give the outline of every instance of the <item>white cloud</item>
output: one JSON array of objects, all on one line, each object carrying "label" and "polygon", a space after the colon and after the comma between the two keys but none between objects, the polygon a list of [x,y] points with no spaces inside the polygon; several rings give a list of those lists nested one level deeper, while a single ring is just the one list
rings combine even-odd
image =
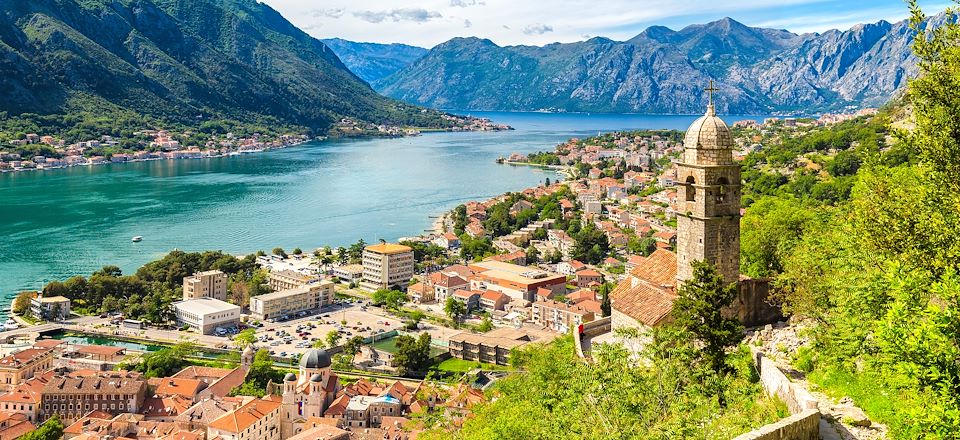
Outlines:
[{"label": "white cloud", "polygon": [[525,26],[522,31],[526,35],[541,35],[548,32],[553,32],[553,27],[549,25],[541,24],[538,23]]},{"label": "white cloud", "polygon": [[478,5],[482,5],[480,6],[486,5],[486,2],[481,0],[480,1],[476,0],[450,0],[450,6],[459,7],[468,7]]},{"label": "white cloud", "polygon": [[312,11],[311,15],[316,18],[324,17],[336,19],[342,17],[345,13],[347,11],[343,8],[335,8],[333,9],[318,9]]},{"label": "white cloud", "polygon": [[354,16],[370,23],[379,23],[389,18],[394,22],[408,21],[412,22],[421,23],[429,21],[432,19],[442,17],[441,13],[434,11],[430,11],[420,8],[404,8],[402,9],[395,9],[388,11],[372,11],[366,10],[353,12]]},{"label": "white cloud", "polygon": [[[323,0],[323,9],[317,9],[317,0],[261,0],[278,10],[286,18],[318,38],[337,37],[356,41],[397,42],[429,47],[458,36],[475,36],[489,39],[500,45],[525,44],[539,45],[583,40],[586,35],[607,37],[616,40],[628,40],[650,25],[659,24],[678,29],[688,24],[703,23],[728,16],[749,25],[769,25],[797,32],[821,31],[834,27],[844,28],[855,22],[874,22],[880,19],[896,20],[907,16],[907,8],[898,0],[712,0],[708,2],[669,0],[366,0]],[[926,10],[932,3],[946,0],[920,0]]]}]

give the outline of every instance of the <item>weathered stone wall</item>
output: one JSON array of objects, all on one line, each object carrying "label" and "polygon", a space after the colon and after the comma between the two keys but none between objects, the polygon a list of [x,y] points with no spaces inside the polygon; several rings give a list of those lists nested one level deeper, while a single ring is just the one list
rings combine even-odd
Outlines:
[{"label": "weathered stone wall", "polygon": [[767,394],[776,396],[784,402],[792,414],[796,414],[811,409],[818,409],[818,402],[810,393],[803,388],[795,385],[772,361],[764,356],[762,352],[755,349],[753,353],[755,362],[760,374],[760,381]]},{"label": "weathered stone wall", "polygon": [[765,426],[735,438],[735,440],[817,440],[819,436],[821,414],[818,408],[818,401],[804,389],[792,383],[786,375],[770,360],[765,357],[759,350],[753,349],[755,363],[760,373],[760,381],[765,391],[769,395],[778,397],[785,403],[792,415],[777,422]]},{"label": "weathered stone wall", "polygon": [[724,310],[726,317],[736,316],[746,327],[755,327],[774,323],[783,319],[782,309],[770,297],[770,281],[766,279],[758,279],[747,278],[739,280],[738,289],[738,297],[730,309]]},{"label": "weathered stone wall", "polygon": [[733,440],[818,440],[819,436],[820,412],[814,409],[804,411],[758,429],[744,434],[737,437]]}]

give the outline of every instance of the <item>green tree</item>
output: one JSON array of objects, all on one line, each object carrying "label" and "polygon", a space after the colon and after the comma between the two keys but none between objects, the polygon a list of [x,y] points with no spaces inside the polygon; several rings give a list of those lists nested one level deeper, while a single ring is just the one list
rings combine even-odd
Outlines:
[{"label": "green tree", "polygon": [[488,316],[484,316],[480,324],[476,328],[477,331],[483,333],[491,331],[494,327],[491,318]]},{"label": "green tree", "polygon": [[239,349],[243,349],[246,347],[251,345],[256,342],[256,332],[254,328],[249,328],[243,330],[236,334],[233,338],[234,345]]},{"label": "green tree", "polygon": [[352,357],[359,353],[360,349],[363,344],[364,338],[358,335],[352,337],[344,344],[343,349],[344,353],[348,354]]},{"label": "green tree", "polygon": [[371,300],[374,305],[382,306],[390,310],[399,310],[402,305],[410,299],[407,296],[404,292],[396,290],[391,290],[381,289],[374,292],[371,296]]},{"label": "green tree", "polygon": [[288,256],[284,249],[280,247],[276,247],[272,250],[272,254],[280,257],[286,259]]},{"label": "green tree", "polygon": [[444,310],[454,323],[455,326],[459,326],[463,318],[468,312],[464,303],[451,296],[447,298],[444,306]]},{"label": "green tree", "polygon": [[589,264],[598,264],[606,258],[609,252],[609,242],[606,234],[593,223],[590,222],[581,227],[579,231],[573,235],[575,243],[571,253],[571,258]]},{"label": "green tree", "polygon": [[65,427],[56,413],[38,428],[19,437],[18,438],[22,440],[58,440],[62,438],[64,433]]},{"label": "green tree", "polygon": [[723,316],[722,310],[730,306],[736,298],[738,293],[736,283],[726,283],[713,265],[698,261],[693,263],[693,277],[682,283],[678,291],[678,295],[673,305],[672,315],[674,319],[674,324],[688,332],[701,347],[701,357],[716,374],[728,373],[731,367],[726,363],[728,349],[736,345],[743,337],[743,327],[737,318],[728,318]]},{"label": "green tree", "polygon": [[195,344],[191,342],[185,341],[179,343],[174,346],[143,355],[142,359],[135,367],[136,371],[142,372],[147,378],[160,377],[167,377],[171,376],[189,364],[187,357],[195,355],[197,348]]},{"label": "green tree", "polygon": [[405,335],[400,335],[395,338],[395,343],[397,349],[393,359],[393,364],[397,369],[399,375],[405,375],[411,372],[422,371],[426,370],[430,362],[430,352],[431,336],[426,332],[422,332],[418,338],[414,339],[413,337]]},{"label": "green tree", "polygon": [[526,258],[527,264],[534,264],[539,261],[540,251],[535,247],[531,245],[527,248],[526,253]]},{"label": "green tree", "polygon": [[267,350],[261,349],[256,352],[253,362],[246,376],[245,383],[250,383],[253,388],[260,389],[265,389],[269,381],[279,383],[282,379],[282,374],[274,368],[273,363]]},{"label": "green tree", "polygon": [[802,207],[797,199],[790,197],[763,197],[749,207],[741,221],[741,248],[740,271],[746,275],[753,277],[771,277],[783,271],[783,260],[800,240],[806,230],[815,219],[814,213]]},{"label": "green tree", "polygon": [[28,291],[23,291],[18,294],[15,298],[12,305],[12,313],[22,316],[29,313],[31,304],[31,300],[34,296],[36,292]]},{"label": "green tree", "polygon": [[331,330],[333,331],[328,332],[325,339],[327,346],[331,348],[336,346],[339,341],[340,341],[341,337],[340,333],[335,330]]},{"label": "green tree", "polygon": [[293,249],[292,254],[295,255],[302,255],[303,253],[303,251],[298,247],[297,247]]}]

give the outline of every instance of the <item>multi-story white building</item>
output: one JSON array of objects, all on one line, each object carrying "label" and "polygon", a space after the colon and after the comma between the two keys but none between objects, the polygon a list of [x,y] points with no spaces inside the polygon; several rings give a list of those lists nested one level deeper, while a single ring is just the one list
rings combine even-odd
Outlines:
[{"label": "multi-story white building", "polygon": [[250,314],[258,319],[274,319],[292,316],[298,313],[317,310],[324,306],[332,304],[334,297],[334,285],[332,281],[325,280],[318,283],[310,284],[304,286],[256,296],[250,298]]},{"label": "multi-story white building", "polygon": [[206,297],[176,302],[172,304],[178,325],[186,325],[204,334],[211,334],[218,327],[224,327],[235,326],[239,324],[241,311],[240,307],[214,298]]},{"label": "multi-story white building", "polygon": [[54,321],[57,321],[69,318],[71,311],[71,302],[68,298],[61,296],[46,297],[39,295],[31,300],[31,313],[35,318]]},{"label": "multi-story white building", "polygon": [[577,305],[561,303],[551,300],[535,302],[532,307],[532,319],[535,324],[545,327],[557,332],[566,333],[577,327],[581,324],[594,320],[594,313]]},{"label": "multi-story white building", "polygon": [[211,297],[225,302],[227,298],[227,275],[218,270],[210,270],[212,271],[199,272],[189,277],[183,278],[183,300]]},{"label": "multi-story white building", "polygon": [[298,288],[320,280],[316,275],[309,275],[293,270],[285,269],[283,270],[271,272],[269,275],[268,285],[275,291],[279,291]]},{"label": "multi-story white building", "polygon": [[404,245],[385,243],[365,247],[363,255],[363,280],[360,286],[368,290],[388,289],[394,286],[406,287],[414,273],[414,254],[412,248]]}]

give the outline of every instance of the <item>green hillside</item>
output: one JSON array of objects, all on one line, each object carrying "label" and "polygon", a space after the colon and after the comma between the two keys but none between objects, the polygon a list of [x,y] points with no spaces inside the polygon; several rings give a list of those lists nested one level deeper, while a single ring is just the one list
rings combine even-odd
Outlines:
[{"label": "green hillside", "polygon": [[301,126],[318,132],[344,117],[380,124],[428,126],[443,126],[438,114],[382,97],[349,71],[326,45],[298,29],[270,7],[252,0],[10,0],[0,3],[0,93],[0,113],[72,127],[77,121],[40,119],[30,114],[55,115],[71,114],[85,120],[92,114],[126,116],[125,111],[154,120],[194,124],[198,121],[220,119]]}]

